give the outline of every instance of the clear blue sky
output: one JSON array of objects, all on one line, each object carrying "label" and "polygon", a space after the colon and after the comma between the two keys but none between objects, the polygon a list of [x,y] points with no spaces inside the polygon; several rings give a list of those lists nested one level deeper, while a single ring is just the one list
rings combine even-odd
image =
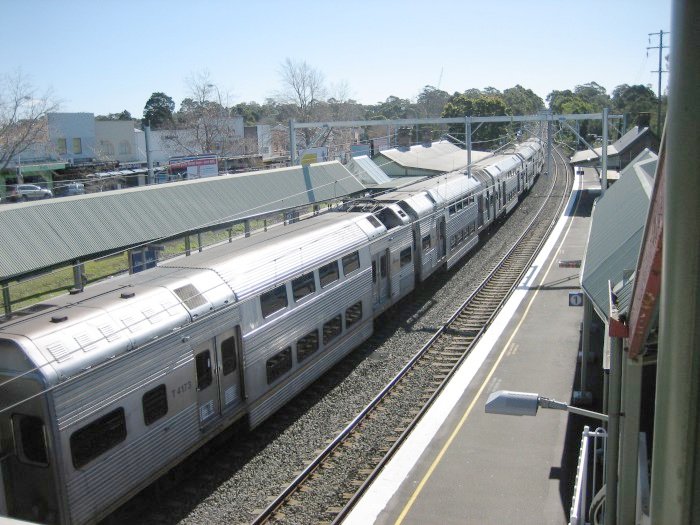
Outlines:
[{"label": "clear blue sky", "polygon": [[323,73],[328,85],[348,84],[350,98],[369,104],[385,100],[389,95],[414,99],[426,84],[451,92],[492,86],[500,90],[519,84],[534,91],[544,99],[553,89],[573,89],[576,85],[596,81],[610,91],[619,84],[650,84],[656,92],[658,51],[649,50],[648,33],[671,30],[671,0],[464,0],[416,1],[356,0],[352,2],[319,1],[103,0],[10,0],[2,4],[3,45],[0,49],[0,73],[11,73],[20,68],[40,90],[50,88],[61,103],[61,110],[108,114],[126,109],[139,118],[150,94],[159,90],[174,98],[177,108],[188,93],[187,78],[207,70],[211,81],[229,94],[231,103],[263,100],[281,90],[280,65],[286,57],[304,61]]}]

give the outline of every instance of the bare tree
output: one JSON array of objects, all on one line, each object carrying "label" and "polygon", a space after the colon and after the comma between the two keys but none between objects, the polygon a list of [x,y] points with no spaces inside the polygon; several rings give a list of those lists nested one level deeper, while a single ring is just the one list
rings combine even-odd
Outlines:
[{"label": "bare tree", "polygon": [[190,95],[182,101],[180,110],[175,116],[176,128],[165,137],[172,149],[191,154],[215,153],[221,155],[231,155],[241,153],[243,137],[242,132],[236,133],[235,118],[228,107],[228,95],[220,90],[211,80],[208,72],[200,72],[191,76],[188,80]]},{"label": "bare tree", "polygon": [[40,95],[27,78],[20,70],[13,74],[0,76],[0,170],[6,169],[10,162],[35,144],[48,142],[48,136],[47,113],[57,110],[59,105],[52,97],[50,91]]},{"label": "bare tree", "polygon": [[[280,74],[283,85],[283,89],[277,97],[281,103],[293,104],[296,108],[296,118],[302,122],[309,122],[317,118],[318,112],[326,95],[326,89],[324,83],[324,75],[304,61],[295,61],[287,57],[280,69]],[[310,142],[314,130],[304,129],[305,146],[310,146]]]}]

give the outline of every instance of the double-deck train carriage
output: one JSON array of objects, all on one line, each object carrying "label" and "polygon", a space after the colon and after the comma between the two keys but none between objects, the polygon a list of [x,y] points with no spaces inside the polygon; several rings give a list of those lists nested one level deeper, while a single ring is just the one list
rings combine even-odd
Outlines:
[{"label": "double-deck train carriage", "polygon": [[[98,520],[236,419],[247,418],[251,427],[259,424],[371,334],[373,317],[395,303],[438,268],[452,266],[474,246],[479,235],[513,199],[498,199],[508,173],[479,168],[471,176],[455,171],[355,205],[355,213],[331,213],[227,243],[137,274],[92,285],[79,294],[62,296],[0,320],[0,513],[47,523],[81,523]],[[534,146],[517,149],[522,171],[542,169],[541,149]]]},{"label": "double-deck train carriage", "polygon": [[519,188],[519,183],[520,175],[523,170],[523,162],[521,158],[514,154],[508,154],[494,156],[476,163],[471,171],[477,176],[482,173],[486,173],[491,176],[494,186],[494,188],[490,195],[489,203],[491,204],[494,217],[502,217],[511,211],[517,205],[519,193],[524,190]]},{"label": "double-deck train carriage", "polygon": [[536,177],[541,171],[543,167],[544,159],[543,149],[541,141],[537,139],[531,139],[520,144],[515,153],[523,159],[524,167],[522,174],[525,189],[529,190],[532,186]]}]

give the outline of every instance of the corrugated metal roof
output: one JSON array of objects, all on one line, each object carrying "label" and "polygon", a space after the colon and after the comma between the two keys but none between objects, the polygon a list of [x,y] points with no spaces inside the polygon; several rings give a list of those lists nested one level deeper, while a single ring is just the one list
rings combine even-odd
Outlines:
[{"label": "corrugated metal roof", "polygon": [[240,175],[230,175],[80,196],[0,206],[0,245],[2,249],[0,260],[0,281],[68,261],[157,239],[175,236],[181,233],[217,224],[338,198],[365,190],[364,185],[337,161],[263,171]]},{"label": "corrugated metal roof", "polygon": [[[442,173],[458,170],[467,166],[467,151],[458,147],[447,141],[439,141],[427,146],[421,144],[412,146],[408,148],[395,148],[382,151],[379,155],[405,168],[420,169],[435,171]],[[471,155],[472,163],[489,156],[489,152],[472,150]]]},{"label": "corrugated metal roof", "polygon": [[[649,131],[649,127],[639,128],[638,126],[634,126],[614,143],[608,146],[607,156],[613,156],[621,153],[642,136]],[[598,147],[593,150],[589,149],[576,152],[570,159],[571,163],[586,162],[594,160],[600,156],[602,156],[602,147]]]},{"label": "corrugated metal roof", "polygon": [[371,160],[368,156],[363,155],[361,156],[354,157],[346,164],[346,168],[358,178],[363,184],[381,184],[392,181],[387,175],[387,174],[380,169],[378,165]]},{"label": "corrugated metal roof", "polygon": [[634,271],[638,258],[650,200],[652,181],[645,169],[634,169],[638,162],[645,163],[657,160],[656,155],[648,150],[644,150],[621,173],[620,181],[612,186],[597,203],[594,209],[582,275],[582,286],[592,301],[595,309],[601,317],[607,318],[608,308],[608,283],[609,279],[615,285],[623,280],[623,273],[628,270]]}]

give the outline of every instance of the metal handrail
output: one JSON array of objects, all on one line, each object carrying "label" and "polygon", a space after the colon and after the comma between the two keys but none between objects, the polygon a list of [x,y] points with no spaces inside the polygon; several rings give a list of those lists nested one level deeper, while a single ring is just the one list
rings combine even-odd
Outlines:
[{"label": "metal handrail", "polygon": [[[589,456],[593,457],[593,474],[592,493],[596,493],[597,470],[595,460],[598,449],[605,445],[603,441],[608,437],[605,429],[599,428],[591,432],[589,427],[585,426],[583,430],[575,483],[570,513],[569,525],[586,525],[588,489]],[[590,438],[594,438],[593,454],[590,454]]]}]

